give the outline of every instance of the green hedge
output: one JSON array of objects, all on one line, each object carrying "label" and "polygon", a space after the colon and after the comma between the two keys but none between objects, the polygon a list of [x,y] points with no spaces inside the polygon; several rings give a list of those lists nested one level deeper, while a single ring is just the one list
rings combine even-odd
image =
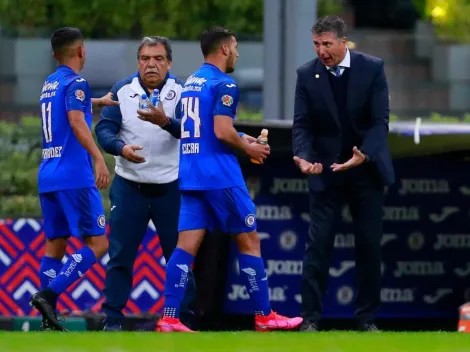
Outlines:
[{"label": "green hedge", "polygon": [[[236,1],[216,0],[193,1],[187,0],[168,0],[164,1],[146,0],[91,0],[87,1],[63,0],[37,0],[33,1],[3,0],[0,3],[0,15],[1,31],[9,35],[31,37],[49,37],[54,29],[64,26],[73,26],[80,27],[86,37],[104,39],[140,38],[145,35],[162,35],[181,40],[198,40],[201,32],[206,28],[213,25],[224,25],[236,32],[240,38],[261,39],[263,34],[263,10],[264,2],[260,0],[240,0]],[[318,16],[342,13],[343,1],[335,0],[318,0]],[[112,15],[108,12],[112,6]],[[88,15],[92,11],[92,16]]]},{"label": "green hedge", "polygon": [[[41,217],[41,211],[38,198],[37,175],[38,167],[41,161],[42,140],[40,119],[35,117],[24,117],[19,124],[11,123],[0,121],[0,211],[0,218],[31,217]],[[114,159],[112,155],[104,154],[107,165],[112,177],[114,174]],[[109,202],[109,189],[101,192],[106,211],[108,212],[110,207]]]},{"label": "green hedge", "polygon": [[[434,24],[435,32],[436,36],[441,40],[448,43],[469,44],[470,42],[470,2],[467,0],[426,0],[424,6],[424,18],[430,21]],[[420,11],[423,11],[423,0],[415,0],[419,7]]]},{"label": "green hedge", "polygon": [[423,19],[427,18],[426,9],[427,4],[427,0],[413,0],[413,3],[420,18]]},{"label": "green hedge", "polygon": [[[0,218],[29,217],[40,217],[41,213],[37,193],[37,172],[41,155],[41,129],[39,117],[24,117],[19,124],[0,121]],[[470,113],[461,118],[431,114],[428,120],[436,123],[470,122]],[[239,120],[262,120],[262,113],[250,112],[240,112],[238,116]],[[114,157],[108,154],[104,154],[111,176],[114,177]],[[106,212],[110,209],[108,190],[101,191]],[[399,121],[397,115],[391,115],[391,121]]]}]

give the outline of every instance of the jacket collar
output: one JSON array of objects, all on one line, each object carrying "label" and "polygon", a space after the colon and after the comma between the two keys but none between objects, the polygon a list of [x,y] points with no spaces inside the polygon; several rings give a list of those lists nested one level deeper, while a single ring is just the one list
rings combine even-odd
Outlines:
[{"label": "jacket collar", "polygon": [[[144,93],[148,95],[146,96],[150,96],[150,92],[146,89],[140,76],[138,72],[134,75],[134,78],[131,85],[132,89],[138,93]],[[160,90],[160,92],[167,82],[168,78],[170,77],[170,73],[168,72],[165,78],[161,83],[160,85],[155,88]]]}]

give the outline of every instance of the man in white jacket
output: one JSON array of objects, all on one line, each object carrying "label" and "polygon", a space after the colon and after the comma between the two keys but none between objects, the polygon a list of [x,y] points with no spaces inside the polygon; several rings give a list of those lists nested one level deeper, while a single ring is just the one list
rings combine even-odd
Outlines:
[{"label": "man in white jacket", "polygon": [[[169,40],[164,37],[145,37],[138,49],[138,73],[116,83],[111,90],[113,97],[119,101],[119,105],[104,108],[95,130],[99,144],[108,153],[114,155],[116,160],[115,175],[110,191],[111,208],[109,246],[109,256],[104,291],[105,301],[102,308],[106,316],[105,331],[118,331],[122,329],[123,311],[131,292],[133,279],[133,268],[138,249],[146,233],[150,218],[157,229],[165,260],[169,259],[177,244],[180,197],[178,177],[179,162],[180,126],[180,98],[183,84],[169,72],[172,60],[172,50]],[[154,89],[159,89],[161,105],[158,109],[157,118],[150,123],[141,119],[137,113],[139,106],[139,97],[145,93],[150,96]],[[189,314],[187,306],[195,295],[194,277],[191,272],[188,283],[191,287],[181,309]]]}]

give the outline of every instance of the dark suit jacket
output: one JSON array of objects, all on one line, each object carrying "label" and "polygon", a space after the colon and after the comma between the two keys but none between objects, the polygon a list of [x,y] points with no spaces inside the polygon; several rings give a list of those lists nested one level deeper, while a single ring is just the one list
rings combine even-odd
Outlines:
[{"label": "dark suit jacket", "polygon": [[[294,117],[292,133],[294,155],[312,162],[319,162],[323,164],[323,174],[309,177],[309,187],[313,190],[322,190],[332,175],[329,171],[331,164],[337,162],[341,151],[341,127],[335,102],[328,78],[329,73],[319,59],[315,58],[297,69],[297,79],[295,95]],[[384,70],[383,60],[362,53],[350,51],[350,64],[349,73],[347,109],[352,123],[352,127],[362,143],[358,148],[370,157],[368,169],[385,185],[392,185],[395,180],[394,170],[387,141],[389,118],[389,92]]]}]

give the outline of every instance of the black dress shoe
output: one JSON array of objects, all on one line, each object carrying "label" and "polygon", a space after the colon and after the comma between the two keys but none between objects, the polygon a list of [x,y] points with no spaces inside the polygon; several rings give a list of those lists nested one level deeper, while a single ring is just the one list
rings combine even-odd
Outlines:
[{"label": "black dress shoe", "polygon": [[380,332],[380,331],[375,324],[371,323],[362,323],[364,324],[360,324],[359,330],[365,332]]},{"label": "black dress shoe", "polygon": [[47,318],[43,318],[40,326],[40,330],[43,331],[64,331],[64,329],[58,329],[52,324],[50,322]]},{"label": "black dress shoe", "polygon": [[316,323],[315,322],[305,321],[301,324],[299,331],[302,332],[318,332],[319,330]]}]

